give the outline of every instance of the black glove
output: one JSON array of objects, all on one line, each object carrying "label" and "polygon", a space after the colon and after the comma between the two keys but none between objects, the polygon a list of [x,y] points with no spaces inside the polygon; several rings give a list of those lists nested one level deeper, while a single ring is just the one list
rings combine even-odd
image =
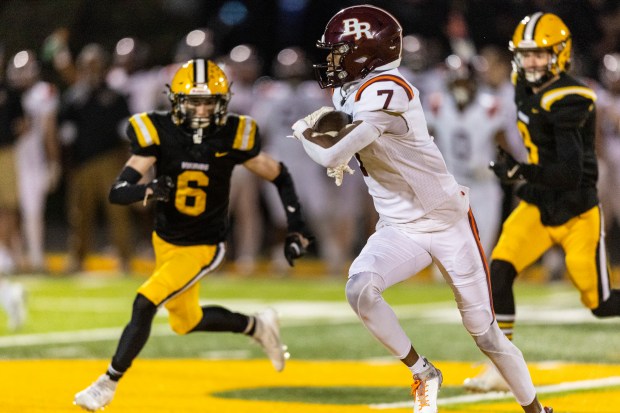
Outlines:
[{"label": "black glove", "polygon": [[171,190],[174,188],[174,184],[172,178],[164,175],[157,178],[151,181],[147,186],[147,187],[152,189],[153,193],[149,197],[149,198],[157,201],[168,202]]},{"label": "black glove", "polygon": [[512,155],[504,150],[500,147],[498,147],[496,160],[490,162],[489,166],[502,183],[511,183],[522,178],[520,171],[522,165],[517,161],[516,161]]},{"label": "black glove", "polygon": [[313,239],[306,237],[299,233],[289,233],[286,238],[284,244],[284,254],[287,261],[290,266],[294,268],[294,260],[304,255],[307,251],[306,247],[304,247],[303,242],[304,238],[307,242],[308,246]]}]

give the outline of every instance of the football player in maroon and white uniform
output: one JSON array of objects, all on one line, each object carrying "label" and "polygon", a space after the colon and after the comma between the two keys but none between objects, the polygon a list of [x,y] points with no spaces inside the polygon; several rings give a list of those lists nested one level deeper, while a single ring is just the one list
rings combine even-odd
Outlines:
[{"label": "football player in maroon and white uniform", "polygon": [[365,326],[390,352],[407,366],[413,375],[414,413],[437,413],[437,394],[442,382],[442,373],[416,351],[392,309],[381,296],[385,289],[415,275],[433,262],[437,264],[453,291],[464,325],[482,352],[490,358],[508,382],[519,404],[529,413],[550,412],[541,406],[521,352],[501,332],[495,319],[491,298],[488,269],[469,205],[468,188],[459,185],[447,169],[441,154],[428,132],[418,90],[402,77],[398,69],[401,58],[402,28],[391,14],[375,6],[363,5],[345,8],[333,16],[317,46],[328,51],[326,63],[315,65],[320,86],[334,88],[333,101],[335,108],[351,115],[353,123],[343,128],[330,144],[315,144],[317,132],[313,128],[318,117],[332,108],[322,108],[293,124],[294,134],[311,158],[325,167],[334,178],[341,180],[351,157],[356,158],[379,216],[376,230],[350,268],[346,291],[348,301]]}]

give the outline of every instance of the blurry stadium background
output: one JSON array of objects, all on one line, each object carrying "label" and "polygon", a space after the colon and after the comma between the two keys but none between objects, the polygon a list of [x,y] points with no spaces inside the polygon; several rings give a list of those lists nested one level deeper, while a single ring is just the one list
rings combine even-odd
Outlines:
[{"label": "blurry stadium background", "polygon": [[[4,49],[5,61],[20,50],[29,49],[37,53],[42,64],[43,78],[56,84],[61,90],[67,86],[60,77],[52,62],[60,47],[66,44],[72,56],[76,56],[85,44],[97,42],[112,54],[132,53],[139,56],[140,68],[145,69],[168,66],[181,56],[188,58],[197,53],[214,60],[226,56],[235,46],[246,44],[254,46],[259,59],[259,76],[274,77],[274,60],[282,49],[295,46],[303,49],[312,63],[324,58],[314,46],[330,17],[341,8],[362,2],[335,0],[135,0],[131,1],[119,0],[25,0],[0,2],[0,47]],[[465,39],[477,50],[493,44],[505,50],[516,24],[523,16],[541,10],[557,13],[566,23],[573,34],[573,71],[587,79],[599,80],[604,54],[620,51],[620,6],[613,0],[384,0],[365,2],[388,9],[401,21],[404,34],[412,34],[426,40],[427,47],[418,54],[427,61],[419,64],[428,66],[440,62],[459,47],[472,47],[465,42],[459,44],[458,37]],[[52,253],[65,249],[66,229],[65,187],[61,185],[59,190],[49,195],[46,214],[46,246]],[[615,222],[608,236],[610,259],[615,263],[620,262],[620,235]],[[127,38],[135,40],[136,44],[119,41]],[[105,240],[99,240],[99,248],[105,248]]]},{"label": "blurry stadium background", "polygon": [[[309,412],[410,411],[406,373],[367,333],[348,308],[343,291],[346,270],[332,275],[314,253],[286,274],[273,272],[266,249],[262,260],[251,274],[240,274],[231,262],[203,283],[201,295],[205,303],[218,303],[249,312],[271,305],[282,314],[283,336],[293,354],[289,367],[282,375],[274,375],[257,347],[250,346],[244,337],[214,334],[177,337],[170,332],[163,311],[158,315],[152,337],[108,410],[112,412]],[[83,273],[63,273],[67,235],[65,190],[63,185],[48,197],[46,212],[46,245],[49,274],[18,274],[11,278],[24,284],[28,294],[28,321],[17,333],[5,330],[5,313],[0,316],[0,413],[63,412],[77,411],[70,403],[74,394],[104,370],[129,313],[135,290],[153,268],[148,241],[137,251],[130,273],[121,273],[108,247],[105,222],[92,224],[97,237],[96,253],[88,258]],[[362,2],[328,0],[17,0],[0,2],[0,42],[7,57],[27,48],[39,53],[45,79],[65,88],[52,63],[62,38],[74,57],[87,43],[97,42],[113,53],[123,38],[139,39],[144,50],[143,67],[163,67],[170,64],[186,45],[187,34],[200,28],[212,39],[206,54],[212,58],[223,56],[239,44],[253,44],[260,55],[260,76],[274,77],[272,62],[282,48],[299,45],[313,62],[321,58],[314,46],[329,18],[341,8]],[[515,341],[530,362],[536,384],[557,413],[619,413],[620,407],[620,340],[618,320],[597,320],[579,304],[579,296],[565,279],[553,281],[544,266],[537,265],[522,276],[516,293],[519,316]],[[505,48],[515,26],[522,17],[540,9],[560,14],[572,31],[579,75],[598,81],[603,55],[620,50],[620,6],[614,0],[386,0],[365,2],[386,8],[400,19],[406,34],[416,34],[430,41],[429,55],[437,62],[452,52],[454,33],[465,33],[478,50],[490,44]],[[421,352],[437,362],[446,373],[446,385],[440,395],[443,410],[454,412],[516,412],[515,404],[500,393],[487,398],[466,396],[460,387],[463,379],[480,371],[484,359],[462,327],[450,291],[428,271],[386,293]],[[617,221],[608,235],[609,256],[616,266],[620,261],[620,239]],[[362,247],[366,234],[362,230],[357,248]],[[618,268],[613,267],[617,286]]]}]

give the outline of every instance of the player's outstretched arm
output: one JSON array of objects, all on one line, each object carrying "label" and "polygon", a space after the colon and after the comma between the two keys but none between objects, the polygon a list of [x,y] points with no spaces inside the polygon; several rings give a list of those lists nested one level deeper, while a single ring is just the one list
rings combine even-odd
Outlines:
[{"label": "player's outstretched arm", "polygon": [[302,212],[301,206],[298,199],[292,178],[286,166],[282,163],[275,160],[265,153],[261,152],[255,157],[245,162],[244,166],[257,175],[262,178],[270,181],[276,186],[286,214],[287,220],[288,234],[285,241],[284,252],[286,259],[291,266],[294,266],[294,260],[304,255],[307,247],[311,242],[313,237],[308,234]]}]

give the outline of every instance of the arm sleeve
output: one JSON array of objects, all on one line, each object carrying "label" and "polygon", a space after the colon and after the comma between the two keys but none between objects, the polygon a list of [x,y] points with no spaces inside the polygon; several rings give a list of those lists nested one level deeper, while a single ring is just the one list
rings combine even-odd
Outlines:
[{"label": "arm sleeve", "polygon": [[281,168],[280,174],[271,182],[276,186],[286,214],[287,220],[287,224],[289,232],[294,232],[305,233],[305,223],[301,211],[301,206],[298,199],[292,178],[286,166],[280,162]]},{"label": "arm sleeve", "polygon": [[109,197],[109,202],[113,204],[129,205],[130,204],[144,199],[147,187],[147,185],[143,184],[138,185],[137,182],[141,179],[142,175],[137,171],[129,166],[125,166],[110,190]]},{"label": "arm sleeve", "polygon": [[324,148],[304,138],[302,142],[304,149],[311,159],[322,166],[330,168],[334,168],[340,165],[348,163],[351,158],[354,154],[370,144],[380,136],[380,130],[375,126],[368,122],[362,121],[337,143],[328,148]]}]

